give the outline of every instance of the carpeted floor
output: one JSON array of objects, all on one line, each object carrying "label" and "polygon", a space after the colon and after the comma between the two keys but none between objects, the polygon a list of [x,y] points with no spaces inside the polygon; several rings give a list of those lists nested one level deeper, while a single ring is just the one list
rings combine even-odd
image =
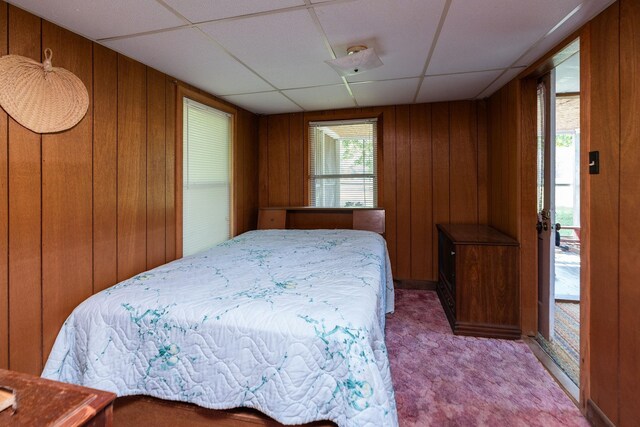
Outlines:
[{"label": "carpeted floor", "polygon": [[401,426],[585,426],[589,425],[572,402],[564,393],[523,342],[453,336],[435,292],[398,289],[396,293],[395,313],[387,318],[386,336]]}]

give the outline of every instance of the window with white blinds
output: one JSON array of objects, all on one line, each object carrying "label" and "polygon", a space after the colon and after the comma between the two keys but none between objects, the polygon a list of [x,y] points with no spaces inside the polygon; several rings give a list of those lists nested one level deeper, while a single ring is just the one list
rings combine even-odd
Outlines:
[{"label": "window with white blinds", "polygon": [[184,97],[183,106],[183,255],[187,256],[201,251],[230,238],[230,171],[231,115]]},{"label": "window with white blinds", "polygon": [[377,207],[377,119],[372,119],[350,121],[314,122],[309,122],[309,149],[310,157],[309,196],[311,206],[320,207]]}]

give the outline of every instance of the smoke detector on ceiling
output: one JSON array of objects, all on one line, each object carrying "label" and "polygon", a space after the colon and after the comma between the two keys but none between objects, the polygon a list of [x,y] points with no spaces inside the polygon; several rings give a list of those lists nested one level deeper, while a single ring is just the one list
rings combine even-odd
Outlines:
[{"label": "smoke detector on ceiling", "polygon": [[352,46],[347,49],[347,55],[343,57],[325,61],[329,65],[340,75],[345,77],[355,75],[382,66],[383,64],[373,48],[367,48],[367,46],[361,45]]}]

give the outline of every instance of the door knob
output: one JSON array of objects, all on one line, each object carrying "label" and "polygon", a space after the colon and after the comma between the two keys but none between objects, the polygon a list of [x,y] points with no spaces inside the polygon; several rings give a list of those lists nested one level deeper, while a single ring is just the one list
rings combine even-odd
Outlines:
[{"label": "door knob", "polygon": [[562,229],[562,227],[560,223],[556,223],[555,226],[556,231],[558,231]]}]

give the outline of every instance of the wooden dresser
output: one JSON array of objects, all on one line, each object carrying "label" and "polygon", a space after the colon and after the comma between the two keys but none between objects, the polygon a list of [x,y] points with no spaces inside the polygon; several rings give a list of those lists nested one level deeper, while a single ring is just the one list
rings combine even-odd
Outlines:
[{"label": "wooden dresser", "polygon": [[516,339],[521,335],[519,320],[518,244],[516,240],[486,225],[448,224],[438,224],[438,255],[439,279],[437,285],[437,292],[454,334],[486,337]]},{"label": "wooden dresser", "polygon": [[21,373],[0,369],[0,386],[8,387],[14,390],[17,401],[17,409],[14,414],[10,408],[0,412],[0,425],[31,426],[112,426],[113,412],[112,405],[116,395],[112,393],[60,382],[52,381]]}]

